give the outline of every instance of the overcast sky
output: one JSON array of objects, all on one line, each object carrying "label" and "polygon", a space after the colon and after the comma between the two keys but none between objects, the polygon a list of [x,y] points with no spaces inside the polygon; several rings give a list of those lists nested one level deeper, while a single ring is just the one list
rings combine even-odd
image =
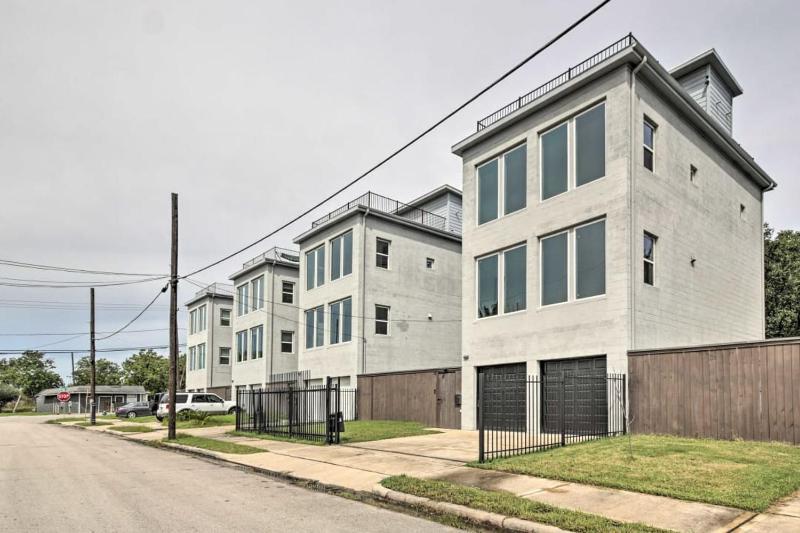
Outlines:
[{"label": "overcast sky", "polygon": [[[539,46],[595,4],[595,0],[343,2],[187,1],[0,1],[0,175],[3,204],[0,210],[0,258],[94,269],[151,272],[168,272],[170,191],[180,193],[180,272],[187,272],[258,238],[375,163]],[[327,206],[334,207],[369,189],[405,201],[445,182],[461,187],[460,159],[450,153],[450,146],[474,131],[475,121],[632,31],[668,69],[714,46],[745,90],[734,102],[734,137],[780,185],[766,197],[766,219],[777,228],[800,229],[797,135],[789,129],[800,123],[800,73],[796,34],[800,7],[793,1],[613,1],[585,24],[419,144]],[[88,289],[0,289],[0,350],[35,347],[65,339],[4,334],[85,331],[88,323]],[[98,331],[112,330],[128,321],[158,290],[158,282],[134,287],[98,289]],[[306,219],[259,247],[197,277],[204,282],[223,281],[246,260],[272,245],[287,245],[311,223]],[[100,348],[167,344],[167,331],[123,334],[98,344]],[[131,329],[167,328],[166,296]],[[53,273],[0,267],[0,277],[79,280]],[[88,348],[88,335],[56,344],[52,348]],[[54,355],[63,374],[69,374],[69,356]],[[196,290],[183,284],[180,303]]]}]

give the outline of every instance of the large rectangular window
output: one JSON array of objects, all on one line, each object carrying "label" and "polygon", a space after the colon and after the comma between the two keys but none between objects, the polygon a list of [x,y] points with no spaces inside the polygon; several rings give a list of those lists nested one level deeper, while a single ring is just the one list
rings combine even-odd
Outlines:
[{"label": "large rectangular window", "polygon": [[498,181],[499,161],[495,159],[477,168],[478,174],[478,225],[496,219],[498,216]]},{"label": "large rectangular window", "polygon": [[503,304],[504,313],[509,313],[526,309],[527,292],[526,285],[526,246],[520,246],[503,252],[504,271],[503,280],[504,291],[503,296],[504,301]]},{"label": "large rectangular window", "polygon": [[205,369],[206,365],[206,345],[207,344],[203,343],[197,346],[197,369]]},{"label": "large rectangular window", "polygon": [[309,290],[324,284],[325,278],[325,246],[323,245],[313,250],[306,253],[306,273],[307,289]]},{"label": "large rectangular window", "polygon": [[264,343],[263,324],[250,329],[251,348],[250,353],[250,359],[258,359],[263,357],[264,351]]},{"label": "large rectangular window", "polygon": [[294,348],[293,346],[294,342],[294,331],[281,331],[281,353],[294,353]]},{"label": "large rectangular window", "polygon": [[236,333],[236,362],[242,362],[247,360],[247,330],[243,330]]},{"label": "large rectangular window", "polygon": [[645,119],[643,123],[643,164],[646,169],[653,171],[654,169],[655,147],[655,134],[656,128],[654,124]]},{"label": "large rectangular window", "polygon": [[294,300],[294,283],[285,281],[282,281],[282,303],[292,304]]},{"label": "large rectangular window", "polygon": [[565,232],[541,239],[541,302],[543,306],[567,301],[568,297],[568,233]]},{"label": "large rectangular window", "polygon": [[605,105],[599,105],[576,117],[575,121],[576,153],[576,187],[580,186],[605,176]]},{"label": "large rectangular window", "polygon": [[498,218],[500,212],[507,215],[524,208],[527,202],[527,146],[523,144],[478,167],[478,225]]},{"label": "large rectangular window", "polygon": [[498,256],[494,255],[481,259],[477,261],[478,281],[478,317],[481,318],[497,315],[498,311]]},{"label": "large rectangular window", "polygon": [[197,332],[198,309],[193,309],[195,310],[190,311],[189,322],[190,327],[189,328],[189,334],[193,334]]},{"label": "large rectangular window", "polygon": [[387,306],[379,305],[375,305],[375,335],[388,335],[389,331],[389,312],[390,308]]},{"label": "large rectangular window", "polygon": [[376,266],[384,269],[388,269],[389,265],[390,241],[384,239],[376,238]]},{"label": "large rectangular window", "polygon": [[352,322],[352,302],[351,297],[337,302],[335,302],[329,305],[330,323],[330,344],[336,344],[342,342],[347,342],[351,340]]},{"label": "large rectangular window", "polygon": [[353,233],[350,231],[331,240],[331,280],[335,280],[348,275],[352,273],[352,241]]},{"label": "large rectangular window", "polygon": [[600,221],[576,228],[575,232],[576,274],[576,298],[578,299],[600,295],[605,293],[605,221]]},{"label": "large rectangular window", "polygon": [[305,344],[307,349],[321,346],[324,344],[324,308],[320,305],[319,307],[305,311],[306,340]]},{"label": "large rectangular window", "polygon": [[189,370],[191,371],[195,370],[196,366],[196,356],[197,348],[193,346],[189,348],[189,357],[188,355],[189,363],[188,361]]},{"label": "large rectangular window", "polygon": [[542,200],[552,197],[567,191],[568,187],[568,124],[565,123],[543,134],[540,139],[542,164],[541,169],[541,196]]},{"label": "large rectangular window", "polygon": [[503,158],[504,190],[504,214],[509,214],[526,207],[527,195],[527,152],[526,145],[524,144],[506,153]]},{"label": "large rectangular window", "polygon": [[657,238],[649,233],[645,232],[643,238],[643,267],[644,283],[650,285],[654,285],[655,253],[655,247]]},{"label": "large rectangular window", "polygon": [[264,305],[264,280],[263,276],[261,276],[252,280],[251,281],[251,309],[254,310],[262,309]]},{"label": "large rectangular window", "polygon": [[237,316],[245,315],[248,311],[248,305],[249,285],[246,283],[237,287]]}]

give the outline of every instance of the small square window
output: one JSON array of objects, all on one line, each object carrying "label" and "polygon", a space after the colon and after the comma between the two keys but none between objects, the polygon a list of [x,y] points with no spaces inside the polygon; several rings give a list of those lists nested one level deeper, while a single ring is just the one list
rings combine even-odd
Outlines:
[{"label": "small square window", "polygon": [[293,353],[294,351],[293,345],[294,339],[294,331],[281,331],[281,353]]},{"label": "small square window", "polygon": [[432,258],[428,257],[427,259],[426,257],[426,268],[429,269],[433,269],[434,267],[435,260]]},{"label": "small square window", "polygon": [[219,350],[219,365],[230,365],[230,356],[231,348],[227,347],[221,347]]}]

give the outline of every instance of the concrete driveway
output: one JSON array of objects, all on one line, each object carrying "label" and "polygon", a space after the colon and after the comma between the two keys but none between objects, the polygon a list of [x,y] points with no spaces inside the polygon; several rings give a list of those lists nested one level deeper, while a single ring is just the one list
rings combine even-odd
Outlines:
[{"label": "concrete driveway", "polygon": [[446,429],[436,434],[398,438],[343,445],[348,447],[376,451],[397,453],[406,455],[466,463],[478,460],[478,431],[454,430]]}]

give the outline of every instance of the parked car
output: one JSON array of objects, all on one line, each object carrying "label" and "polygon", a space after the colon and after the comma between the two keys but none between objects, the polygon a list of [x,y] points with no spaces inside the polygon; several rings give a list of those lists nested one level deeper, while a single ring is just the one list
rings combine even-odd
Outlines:
[{"label": "parked car", "polygon": [[147,402],[131,402],[116,409],[115,413],[117,417],[130,419],[135,418],[138,416],[149,416],[153,415]]},{"label": "parked car", "polygon": [[[231,414],[236,412],[236,403],[232,401],[226,401],[217,395],[212,393],[176,393],[176,413],[180,414],[187,411],[205,412],[211,414]],[[168,416],[169,410],[169,398],[165,393],[161,398],[156,415],[157,418],[160,422],[164,417]]]},{"label": "parked car", "polygon": [[156,415],[160,402],[161,398],[165,397],[167,393],[157,393],[148,396],[148,401],[151,413],[154,417]]}]

